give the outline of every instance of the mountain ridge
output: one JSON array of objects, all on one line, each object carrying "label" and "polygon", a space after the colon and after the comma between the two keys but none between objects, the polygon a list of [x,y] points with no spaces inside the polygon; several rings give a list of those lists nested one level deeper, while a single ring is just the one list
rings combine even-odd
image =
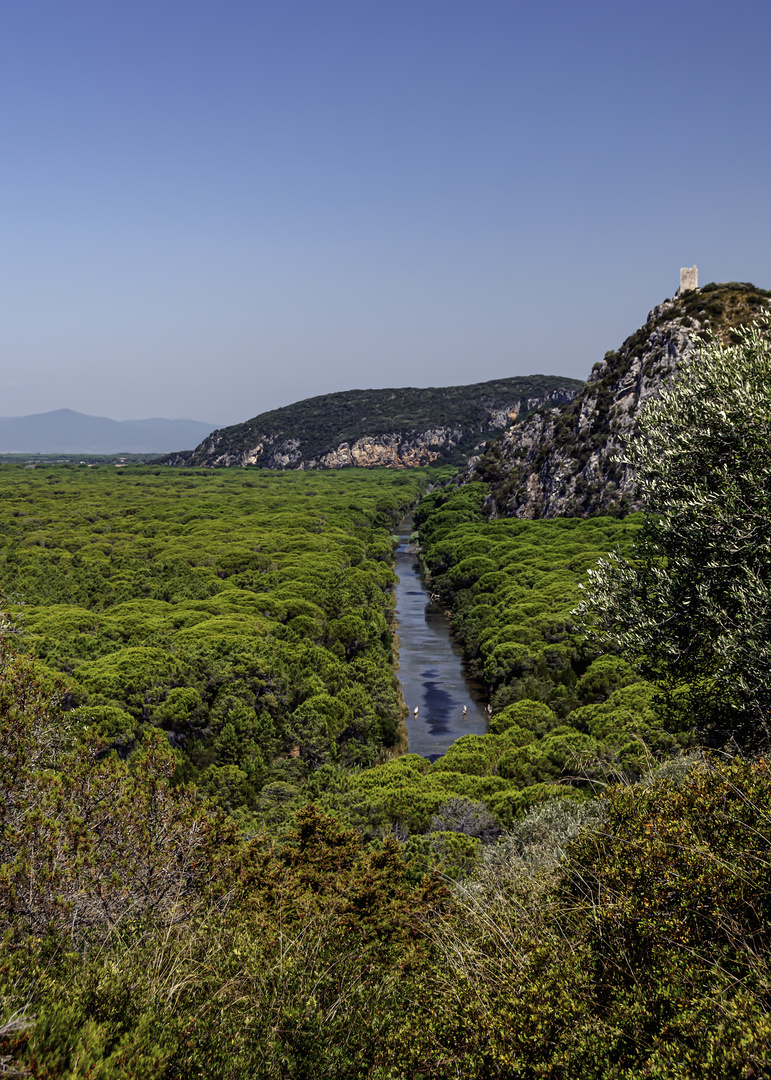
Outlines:
[{"label": "mountain ridge", "polygon": [[167,456],[167,465],[205,465],[216,467],[255,465],[267,468],[337,468],[349,465],[407,467],[430,464],[465,464],[471,452],[511,420],[546,402],[568,402],[583,385],[581,380],[535,374],[451,387],[411,387],[348,391],[316,396],[258,415],[241,424],[213,431],[194,450]]},{"label": "mountain ridge", "polygon": [[0,454],[64,454],[167,453],[195,439],[200,439],[212,429],[212,425],[196,420],[172,420],[157,417],[140,420],[117,421],[110,418],[82,413],[66,408],[46,412],[13,417],[0,417]]}]

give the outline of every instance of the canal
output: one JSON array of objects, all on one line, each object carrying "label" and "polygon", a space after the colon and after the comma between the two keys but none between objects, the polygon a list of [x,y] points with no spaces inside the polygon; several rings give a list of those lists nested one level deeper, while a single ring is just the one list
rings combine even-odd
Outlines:
[{"label": "canal", "polygon": [[395,590],[397,632],[399,640],[399,661],[398,674],[404,699],[409,711],[407,718],[409,751],[434,760],[443,754],[452,742],[465,733],[484,734],[487,730],[486,699],[483,686],[467,677],[461,648],[452,638],[448,620],[440,606],[431,600],[423,579],[417,555],[409,540],[413,527],[411,515],[402,521],[396,533],[399,539],[395,567],[399,580]]}]

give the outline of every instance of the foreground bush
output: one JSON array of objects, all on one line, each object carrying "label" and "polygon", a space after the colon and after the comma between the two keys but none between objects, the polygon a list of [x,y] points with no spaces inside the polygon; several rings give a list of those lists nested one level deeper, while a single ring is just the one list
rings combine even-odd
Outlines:
[{"label": "foreground bush", "polygon": [[[30,664],[5,648],[0,665],[0,804],[3,808],[0,928],[0,1061],[24,1074],[48,1080],[227,1078],[489,1078],[737,1078],[771,1076],[771,859],[771,770],[765,761],[677,760],[635,785],[616,787],[599,800],[553,800],[538,806],[501,838],[466,857],[462,844],[444,856],[465,879],[451,891],[420,871],[420,851],[391,839],[365,844],[359,834],[309,803],[280,842],[263,834],[241,839],[223,812],[169,782],[175,754],[155,735],[130,765],[92,743],[72,746],[60,712],[36,682]],[[437,844],[459,836],[473,848],[494,824],[481,805],[449,800],[435,816]]]},{"label": "foreground bush", "polygon": [[[482,794],[512,781],[500,775],[538,767],[529,747],[549,745],[560,729],[555,711],[543,702],[520,700],[497,713],[494,735],[458,743],[454,763],[475,771],[454,773],[409,756],[340,784],[341,806],[385,807],[397,823],[412,816],[429,831],[400,843],[392,837],[370,839],[310,802],[283,821],[280,835],[240,834],[223,810],[189,786],[171,783],[181,755],[152,727],[138,733],[136,751],[125,761],[103,736],[83,737],[72,711],[62,711],[68,688],[42,685],[34,660],[15,655],[7,626],[0,637],[0,1069],[46,1080],[220,1080],[525,1078],[616,1080],[771,1077],[771,810],[771,771],[765,760],[678,758],[636,783],[605,790],[602,799],[551,799],[532,808],[503,835]],[[642,715],[646,695],[621,664],[604,661],[587,679],[575,734],[598,740],[622,713]],[[508,746],[497,766],[484,747]],[[476,778],[466,791],[454,791],[463,776]]]},{"label": "foreground bush", "polygon": [[456,893],[455,917],[433,935],[441,960],[433,967],[401,1035],[403,1059],[387,1076],[542,1077],[595,1079],[648,1077],[672,1080],[771,1076],[771,968],[769,964],[769,927],[771,923],[771,771],[765,762],[705,762],[682,770],[672,766],[651,782],[615,789],[598,805],[551,804],[537,810],[504,843],[486,851],[479,874]]},{"label": "foreground bush", "polygon": [[686,704],[703,740],[718,748],[729,744],[753,751],[769,746],[771,638],[771,477],[771,326],[767,319],[734,331],[731,345],[710,337],[680,367],[678,379],[649,401],[639,422],[640,434],[625,445],[624,460],[633,467],[646,516],[631,552],[631,563],[617,556],[593,570],[588,598],[582,607],[599,642],[637,658],[648,675],[663,683],[672,701]]},{"label": "foreground bush", "polygon": [[409,1000],[409,987],[431,953],[424,913],[444,910],[443,889],[426,877],[411,878],[396,840],[365,846],[358,835],[309,803],[280,844],[262,833],[246,841],[219,807],[203,802],[194,789],[171,785],[178,758],[158,732],[146,732],[143,748],[128,763],[94,739],[83,745],[66,727],[67,714],[39,687],[31,661],[15,656],[0,637],[0,1005],[0,1064],[15,1061],[25,1075],[62,1080],[85,1078],[367,1076]]}]

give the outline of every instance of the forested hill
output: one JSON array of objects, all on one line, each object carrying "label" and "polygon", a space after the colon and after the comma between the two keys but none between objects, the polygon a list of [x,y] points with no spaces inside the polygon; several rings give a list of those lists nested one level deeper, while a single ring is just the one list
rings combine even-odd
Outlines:
[{"label": "forested hill", "polygon": [[637,508],[632,472],[616,459],[627,437],[635,432],[639,415],[645,405],[677,371],[678,365],[710,330],[729,342],[736,327],[769,313],[771,292],[748,283],[728,282],[690,290],[653,308],[645,324],[628,337],[617,351],[606,352],[604,359],[595,364],[586,386],[568,402],[555,407],[549,402],[488,444],[483,455],[471,461],[465,478],[486,481],[491,491],[486,505],[489,515],[531,518],[617,513]]},{"label": "forested hill", "polygon": [[522,415],[542,405],[553,406],[570,401],[583,384],[579,380],[545,375],[532,375],[452,387],[358,390],[322,395],[261,414],[241,424],[214,431],[194,450],[171,455],[165,462],[174,465],[256,465],[266,468],[334,468],[351,465],[408,467],[430,464],[463,463],[481,442]]}]

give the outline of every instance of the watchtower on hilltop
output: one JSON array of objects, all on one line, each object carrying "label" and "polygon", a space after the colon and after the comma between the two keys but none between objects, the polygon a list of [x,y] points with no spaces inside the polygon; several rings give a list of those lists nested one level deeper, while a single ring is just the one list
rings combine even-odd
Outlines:
[{"label": "watchtower on hilltop", "polygon": [[680,269],[680,286],[678,292],[681,294],[686,291],[698,288],[698,272],[697,267],[694,263],[693,267]]}]

